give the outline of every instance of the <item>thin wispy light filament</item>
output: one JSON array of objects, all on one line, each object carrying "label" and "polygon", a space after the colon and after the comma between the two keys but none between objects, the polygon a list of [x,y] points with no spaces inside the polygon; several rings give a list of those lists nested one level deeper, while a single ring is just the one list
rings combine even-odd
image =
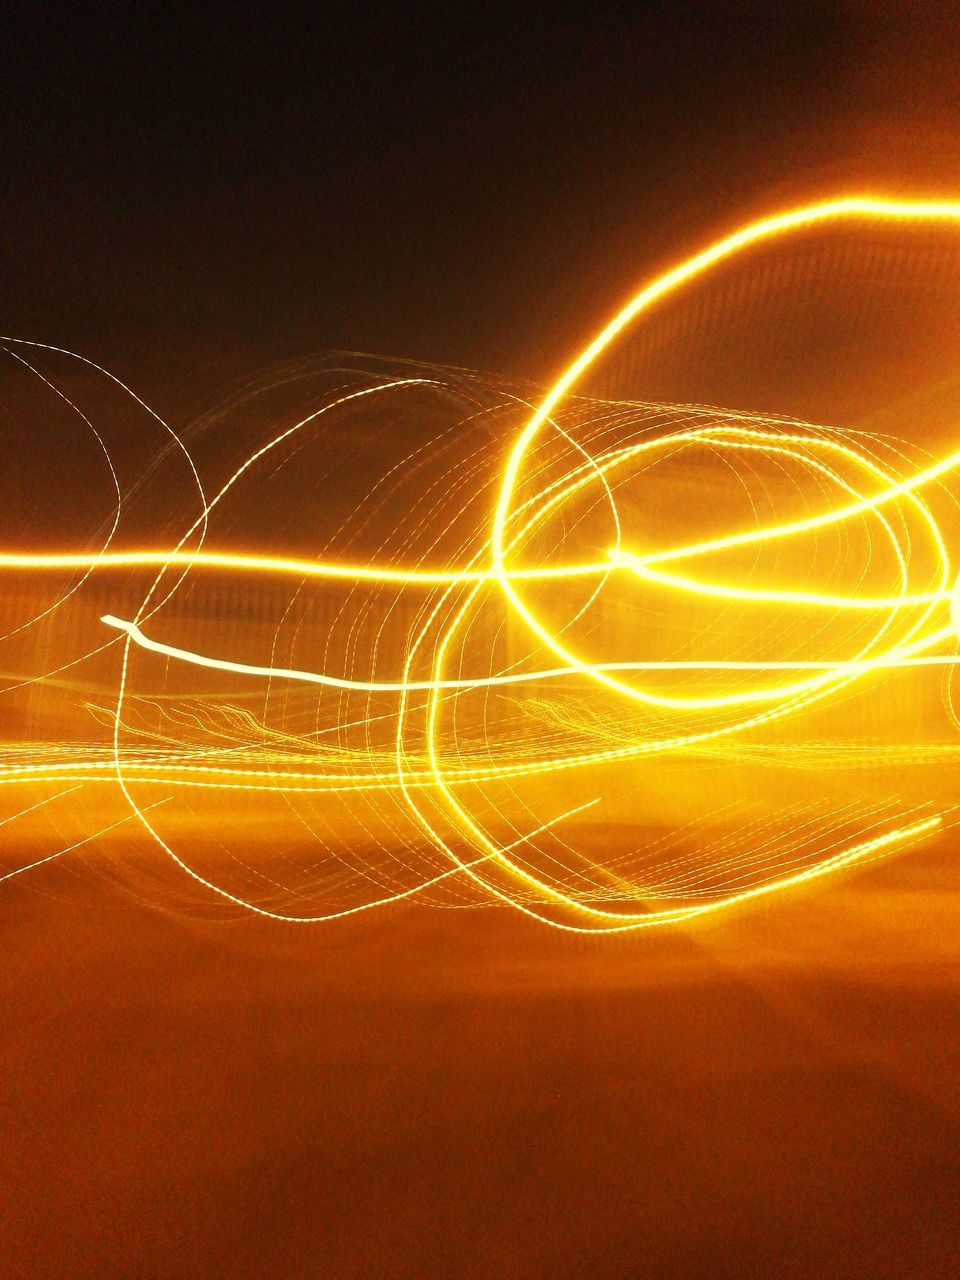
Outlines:
[{"label": "thin wispy light filament", "polygon": [[[596,777],[601,792],[609,769],[641,768],[656,758],[722,759],[762,749],[756,735],[823,710],[884,677],[956,665],[960,601],[956,563],[940,507],[960,468],[960,448],[912,468],[862,433],[700,406],[589,405],[580,384],[599,358],[645,313],[735,256],[813,226],[918,223],[960,228],[960,204],[847,198],[795,210],[744,227],[661,276],[634,296],[532,407],[503,456],[488,509],[461,557],[442,562],[442,524],[408,562],[289,556],[206,546],[211,521],[267,466],[338,412],[360,412],[443,387],[440,376],[393,377],[335,395],[320,408],[268,437],[217,489],[205,488],[182,439],[172,434],[196,481],[200,507],[175,545],[116,548],[113,529],[100,550],[0,550],[0,575],[144,575],[153,581],[132,617],[104,611],[95,646],[122,646],[118,688],[109,711],[110,751],[52,742],[0,758],[0,782],[115,786],[156,844],[193,880],[231,904],[272,919],[313,924],[463,886],[466,902],[500,902],[555,929],[616,934],[688,921],[791,888],[910,844],[953,821],[953,807],[869,815],[860,831],[823,820],[793,846],[781,834],[712,858],[683,854],[682,898],[671,874],[646,881],[575,851],[578,825],[603,806],[600,794],[534,822],[522,790]],[[399,806],[428,859],[402,863],[414,882],[396,889],[370,864],[368,899],[315,912],[280,909],[227,887],[159,829],[169,809],[137,799],[143,784],[231,795],[316,796]],[[256,660],[216,648],[202,631],[187,645],[168,635],[164,609],[185,583],[205,576],[290,583],[292,589],[416,597],[416,618],[387,649],[396,667],[385,676],[376,645],[367,670],[331,666],[330,645],[319,646],[312,665],[294,665],[271,652]],[[620,494],[629,481],[664,461],[699,452],[732,468],[770,466],[808,486],[809,511],[754,522],[669,545],[636,545]],[[134,660],[200,670],[235,681],[237,701],[181,714],[204,730],[217,718],[213,746],[199,748],[189,733],[130,726]],[[366,701],[363,710],[346,712],[331,745],[300,731],[270,730],[241,709],[247,689],[277,686]],[[603,602],[627,595],[672,621],[694,616],[692,640],[709,642],[702,657],[644,653],[642,638],[600,657],[589,648],[596,635],[611,644]],[[776,559],[794,547],[794,565],[808,570],[828,536],[864,541],[860,572],[842,584],[803,582]],[[487,716],[493,698],[514,698],[527,715],[526,730],[464,730],[467,699]],[[733,645],[739,634],[786,637],[779,655],[749,658]],[[455,472],[449,482],[449,525],[473,507]],[[733,610],[727,656],[716,656],[724,631],[695,610]],[[485,655],[475,638],[496,632],[525,644],[505,658],[492,639]]]}]

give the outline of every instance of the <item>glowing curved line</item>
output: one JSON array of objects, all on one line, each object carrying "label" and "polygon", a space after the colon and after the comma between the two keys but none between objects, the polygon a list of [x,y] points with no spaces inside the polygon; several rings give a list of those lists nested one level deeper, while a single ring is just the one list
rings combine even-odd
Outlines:
[{"label": "glowing curved line", "polygon": [[[860,197],[831,201],[764,219],[725,238],[653,281],[632,298],[553,384],[514,441],[500,476],[487,547],[461,568],[397,568],[201,550],[211,513],[231,489],[274,449],[335,408],[389,391],[440,385],[429,377],[397,378],[343,394],[273,437],[248,457],[208,501],[184,446],[201,498],[201,514],[171,548],[97,552],[0,553],[0,571],[159,569],[137,615],[129,622],[107,613],[101,620],[123,634],[123,655],[113,723],[112,774],[142,826],[188,875],[229,902],[267,918],[303,923],[334,919],[407,898],[457,875],[535,920],[565,931],[616,933],[691,920],[813,879],[909,842],[942,826],[944,813],[901,824],[879,836],[858,840],[796,873],[782,870],[767,882],[690,905],[638,911],[610,910],[521,864],[514,850],[596,802],[573,808],[507,843],[495,839],[458,793],[481,782],[522,779],[709,743],[797,714],[874,671],[960,664],[957,653],[931,654],[928,650],[957,640],[960,587],[940,526],[921,491],[960,468],[960,449],[904,478],[842,434],[730,424],[688,427],[600,452],[567,431],[558,412],[589,368],[629,325],[659,301],[740,251],[789,232],[840,218],[960,223],[960,203],[892,201]],[[272,911],[218,886],[190,865],[160,835],[129,789],[135,781],[256,790],[262,778],[299,790],[339,792],[398,789],[419,829],[449,862],[448,869],[416,885],[343,910],[303,917]],[[195,666],[246,676],[297,681],[345,691],[399,694],[391,769],[371,752],[366,773],[349,774],[350,756],[338,757],[343,773],[285,767],[298,762],[287,743],[264,750],[264,760],[277,769],[201,763],[181,751],[162,758],[128,757],[119,744],[132,646]],[[148,636],[141,625],[155,613],[165,572],[192,568],[442,590],[425,608],[407,645],[399,681],[363,680],[278,665],[241,663],[162,643]],[[579,603],[575,622],[598,597],[610,574],[619,572],[681,596],[880,615],[876,628],[852,655],[831,660],[596,662],[574,653],[561,628],[547,627],[520,593],[521,585],[595,578],[588,604]],[[640,554],[620,546],[620,520],[610,473],[656,459],[658,450],[694,446],[755,451],[779,462],[806,465],[821,486],[840,485],[844,502],[806,517]],[[657,734],[608,746],[542,748],[540,753],[503,752],[490,763],[442,748],[440,713],[463,693],[579,676],[647,710],[690,717]],[[817,532],[859,517],[876,519],[887,554],[892,554],[899,591],[849,594],[713,582],[654,567]],[[466,632],[482,588],[495,583],[508,610],[561,666],[474,676],[446,673],[455,639]],[[523,550],[555,514],[562,521],[573,498],[597,502],[588,485],[601,484],[614,523],[602,558],[581,563],[522,564]],[[625,673],[796,671],[805,677],[776,687],[727,685],[728,692],[672,692],[625,683]],[[0,765],[0,782],[103,774],[104,761]],[[530,463],[534,443],[547,428],[581,456],[558,480]],[[923,590],[913,590],[911,537],[916,523],[936,563]],[[414,710],[423,714],[423,746],[410,750],[407,739]],[[414,677],[414,660],[430,655],[430,678]],[[531,496],[518,495],[527,471],[537,486]],[[418,691],[430,695],[422,709],[409,700]],[[843,468],[854,467],[861,479],[848,482]],[[936,613],[949,605],[949,625]]]}]

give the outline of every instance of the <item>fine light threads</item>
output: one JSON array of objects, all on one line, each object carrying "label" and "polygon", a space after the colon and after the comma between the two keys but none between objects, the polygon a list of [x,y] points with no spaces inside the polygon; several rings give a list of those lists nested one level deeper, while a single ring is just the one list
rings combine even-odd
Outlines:
[{"label": "fine light threads", "polygon": [[[730,835],[691,828],[606,862],[598,824],[610,803],[610,823],[628,829],[618,805],[623,792],[678,785],[670,771],[689,766],[690,811],[709,806],[710,770],[773,758],[801,770],[825,738],[797,734],[862,694],[882,696],[892,681],[946,675],[947,716],[959,728],[948,680],[957,661],[960,595],[952,536],[960,448],[933,458],[877,435],[794,419],[690,404],[597,400],[584,389],[589,373],[634,323],[723,264],[810,228],[919,225],[960,230],[960,204],[847,198],[798,209],[746,226],[657,278],[629,301],[541,397],[510,396],[515,432],[484,447],[499,469],[464,460],[443,480],[423,478],[430,520],[411,513],[406,559],[294,554],[225,544],[216,523],[232,502],[254,509],[259,482],[340,415],[416,413],[422,396],[447,395],[442,370],[375,378],[333,393],[291,425],[275,428],[213,487],[185,440],[161,423],[168,448],[188,470],[198,500],[172,545],[117,545],[117,520],[96,549],[3,549],[0,584],[65,582],[42,617],[72,608],[92,580],[139,581],[137,608],[99,607],[82,653],[107,652],[117,675],[110,699],[84,695],[107,736],[95,744],[55,735],[3,749],[0,785],[54,789],[53,799],[108,790],[123,796],[130,815],[182,872],[233,907],[292,924],[328,921],[410,900],[450,907],[502,904],[558,930],[616,935],[713,916],[913,844],[953,821],[952,805],[870,802],[751,819]],[[289,886],[278,871],[218,875],[216,857],[192,851],[231,821],[221,803],[281,805],[298,816],[301,860],[314,841],[327,860]],[[335,595],[333,622],[265,646],[238,616],[219,631],[198,607],[177,611],[186,590],[207,580],[288,585],[294,602]],[[677,494],[708,468],[730,485],[712,508],[657,505],[657,476],[669,476]],[[50,685],[83,656],[63,654],[23,680]],[[258,689],[284,712],[283,726],[251,711],[246,700]],[[3,348],[21,363],[50,348],[3,338]],[[169,816],[187,793],[196,801],[175,824]],[[423,449],[405,477],[435,460]],[[350,610],[361,600],[365,632]],[[374,486],[389,493],[391,469]],[[194,695],[190,680],[214,681]]]}]

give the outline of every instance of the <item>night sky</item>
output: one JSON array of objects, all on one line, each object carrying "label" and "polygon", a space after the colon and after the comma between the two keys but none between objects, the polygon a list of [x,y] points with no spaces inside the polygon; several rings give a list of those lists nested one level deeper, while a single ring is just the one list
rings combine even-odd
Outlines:
[{"label": "night sky", "polygon": [[130,374],[157,361],[176,370],[234,354],[247,366],[334,349],[362,350],[547,378],[628,292],[657,267],[752,214],[841,189],[926,192],[949,188],[960,157],[954,128],[960,85],[960,22],[954,5],[827,4],[644,5],[508,16],[508,10],[478,4],[466,18],[451,9],[322,6],[293,13],[282,6],[248,23],[233,9],[199,7],[178,23],[152,6],[131,21],[130,10],[107,6],[63,16],[59,6],[9,6],[4,17],[2,270],[0,304],[7,333],[70,345]]}]

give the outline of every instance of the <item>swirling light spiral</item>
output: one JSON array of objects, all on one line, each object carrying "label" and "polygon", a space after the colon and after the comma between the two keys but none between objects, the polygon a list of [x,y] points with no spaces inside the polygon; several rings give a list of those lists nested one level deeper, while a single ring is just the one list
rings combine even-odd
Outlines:
[{"label": "swirling light spiral", "polygon": [[[891,802],[764,813],[707,832],[696,820],[704,768],[733,770],[728,805],[737,808],[736,767],[746,761],[830,768],[842,747],[801,730],[856,696],[884,697],[891,680],[955,665],[960,606],[953,549],[960,449],[932,458],[888,437],[779,416],[665,402],[598,399],[581,391],[585,377],[635,323],[727,261],[816,225],[915,224],[960,228],[960,204],[853,199],[817,204],[751,224],[672,269],[636,294],[543,396],[439,369],[407,367],[400,377],[368,362],[306,414],[268,433],[211,487],[189,445],[134,396],[192,489],[194,507],[174,540],[150,547],[122,541],[130,502],[101,433],[37,362],[57,349],[5,338],[4,351],[84,419],[113,477],[117,506],[94,549],[11,549],[0,555],[0,581],[57,582],[52,598],[8,634],[29,639],[79,608],[97,579],[120,584],[95,626],[43,660],[48,669],[9,677],[8,692],[36,686],[77,697],[70,673],[92,659],[116,675],[112,697],[83,692],[82,703],[104,734],[8,741],[0,761],[0,783],[39,791],[13,818],[93,788],[121,794],[135,820],[186,875],[225,902],[269,919],[315,924],[412,899],[450,908],[498,902],[563,931],[619,934],[708,916],[906,847],[953,821],[954,807],[895,796]],[[361,503],[362,521],[398,524],[381,559],[307,556],[220,541],[222,513],[253,512],[268,529],[273,508],[259,497],[282,468],[306,471],[306,441],[377,414],[402,424],[429,402],[455,401],[471,412],[387,471]],[[608,830],[628,831],[617,805],[631,791],[674,786],[682,764],[688,822],[641,830],[635,847],[617,847]],[[238,611],[218,620],[206,583],[242,582],[241,602],[263,582],[290,584],[271,642]],[[727,477],[731,496],[685,508],[680,480],[670,510],[639,518],[660,478],[705,468]],[[915,763],[932,749],[872,742],[865,755]],[[224,848],[233,829],[257,839],[241,860]],[[83,838],[7,873],[6,879],[83,843]],[[340,493],[316,483],[315,503],[340,502]],[[947,714],[960,729],[947,680]],[[317,621],[316,600],[335,601]],[[191,692],[190,679],[217,683]]]}]

